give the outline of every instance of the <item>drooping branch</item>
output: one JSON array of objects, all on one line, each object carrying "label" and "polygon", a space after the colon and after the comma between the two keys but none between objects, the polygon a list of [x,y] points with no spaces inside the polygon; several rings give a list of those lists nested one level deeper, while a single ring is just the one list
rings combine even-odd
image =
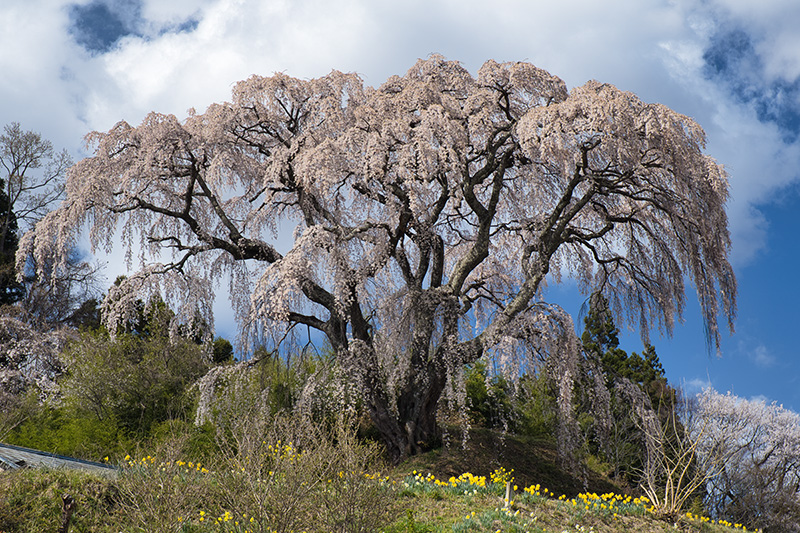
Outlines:
[{"label": "drooping branch", "polygon": [[[203,295],[213,296],[209,287],[223,276],[233,276],[232,301],[241,320],[273,332],[280,343],[295,324],[323,331],[346,369],[362,387],[372,418],[400,456],[435,438],[435,408],[442,391],[463,363],[504,350],[513,358],[572,350],[564,316],[542,301],[544,285],[572,275],[588,291],[603,290],[617,313],[648,330],[653,323],[669,329],[683,310],[685,279],[694,283],[713,342],[719,342],[718,314],[733,322],[737,287],[728,259],[730,242],[725,211],[728,184],[723,170],[703,152],[703,131],[689,118],[601,83],[591,82],[568,92],[562,80],[529,64],[487,62],[474,77],[456,62],[433,56],[377,88],[364,88],[357,76],[335,72],[315,80],[255,76],[236,85],[232,99],[182,121],[153,113],[137,128],[121,123],[107,133],[91,134],[95,154],[70,170],[67,201],[21,242],[21,250],[38,258],[63,253],[87,223],[93,247],[111,247],[118,226],[128,255],[140,250],[148,274],[128,289],[144,291],[146,282],[188,302],[194,295],[182,294],[189,277],[204,279]],[[164,251],[173,254],[162,271],[152,266]]]}]

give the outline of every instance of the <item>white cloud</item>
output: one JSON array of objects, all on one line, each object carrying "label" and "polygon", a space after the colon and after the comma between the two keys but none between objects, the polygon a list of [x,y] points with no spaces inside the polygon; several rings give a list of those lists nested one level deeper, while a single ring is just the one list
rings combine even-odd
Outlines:
[{"label": "white cloud", "polygon": [[158,25],[180,24],[188,18],[201,17],[205,9],[214,4],[216,0],[171,0],[167,2],[160,0],[144,0],[142,5],[141,14],[144,19]]},{"label": "white cloud", "polygon": [[681,387],[684,395],[687,397],[691,397],[696,395],[700,393],[704,390],[712,387],[712,382],[708,379],[695,378],[688,381],[684,380]]},{"label": "white cloud", "polygon": [[[685,97],[694,98],[696,106],[692,114],[706,130],[709,141],[708,152],[725,165],[731,179],[731,199],[728,204],[729,224],[733,240],[733,260],[739,267],[751,262],[766,246],[768,223],[759,207],[769,203],[786,187],[798,181],[799,176],[795,169],[800,168],[800,143],[786,141],[784,132],[774,122],[765,122],[758,115],[757,102],[744,102],[720,81],[707,79],[703,54],[713,35],[724,25],[753,31],[753,39],[760,43],[757,47],[766,65],[776,54],[773,46],[759,40],[768,28],[775,39],[796,39],[795,23],[787,24],[787,20],[797,21],[799,17],[790,15],[799,9],[781,1],[747,2],[719,0],[711,3],[682,2],[678,3],[692,31],[684,40],[668,40],[660,43],[667,56],[666,64],[675,79],[679,80],[686,92]],[[787,58],[800,62],[800,47],[786,47]],[[799,73],[787,68],[780,73],[772,72],[783,79],[793,79]],[[770,81],[756,79],[764,84],[754,89],[768,91]],[[745,72],[743,76],[758,76],[759,72]]]},{"label": "white cloud", "polygon": [[751,338],[745,338],[738,341],[737,346],[737,351],[748,359],[753,364],[761,368],[767,368],[775,366],[778,361],[776,357],[770,349],[763,343]]},{"label": "white cloud", "polygon": [[765,396],[763,395],[754,395],[756,396],[752,396],[747,400],[754,403],[761,403],[767,405],[771,404],[770,400]]},{"label": "white cloud", "polygon": [[743,265],[754,259],[765,247],[768,223],[757,207],[772,201],[775,196],[799,178],[794,169],[800,168],[800,147],[796,144],[786,144],[776,124],[760,122],[752,110],[738,104],[718,102],[712,120],[707,128],[709,139],[709,152],[725,165],[731,184],[731,198],[728,205],[729,225],[733,239],[734,263]]},{"label": "white cloud", "polygon": [[[190,106],[202,112],[211,102],[228,99],[232,84],[251,75],[283,71],[297,77],[320,76],[333,69],[359,72],[371,86],[380,84],[388,75],[404,73],[417,59],[436,51],[463,62],[473,73],[486,59],[527,60],[560,76],[573,86],[595,78],[635,92],[648,101],[658,101],[696,118],[709,134],[709,150],[731,173],[732,195],[729,211],[736,264],[751,262],[763,247],[770,226],[758,208],[796,180],[800,161],[799,146],[786,144],[775,124],[760,122],[756,112],[704,77],[703,50],[721,23],[738,24],[755,32],[757,53],[764,59],[767,76],[791,80],[800,75],[800,47],[794,23],[800,18],[800,4],[794,1],[711,0],[703,3],[686,0],[625,0],[601,3],[594,0],[509,0],[501,9],[479,0],[412,0],[403,4],[362,0],[274,0],[144,0],[141,11],[146,37],[127,37],[110,53],[91,58],[68,35],[67,0],[13,0],[0,4],[0,50],[14,52],[0,54],[0,124],[16,120],[76,154],[83,135],[92,129],[106,130],[121,118],[136,124],[151,109],[183,116]],[[159,35],[155,29],[190,19],[198,20],[194,31]]]},{"label": "white cloud", "polygon": [[760,344],[748,352],[748,356],[758,367],[771,367],[776,363],[776,359],[764,344]]},{"label": "white cloud", "polygon": [[[800,35],[797,30],[797,24],[800,19],[800,3],[793,0],[762,0],[758,1],[744,0],[713,0],[704,5],[705,10],[719,20],[721,24],[730,23],[740,25],[747,28],[758,37],[757,51],[767,66],[766,73],[770,76],[794,81],[800,75]],[[697,3],[689,1],[689,5]]]},{"label": "white cloud", "polygon": [[[66,33],[68,17],[62,8],[64,2],[39,0],[30,2],[14,0],[0,7],[0,82],[0,125],[15,121],[20,122],[24,128],[42,132],[49,139],[63,147],[65,139],[82,135],[80,121],[75,114],[72,95],[63,88],[71,82],[69,65],[80,52]],[[68,147],[75,148],[79,142],[71,142]]]}]

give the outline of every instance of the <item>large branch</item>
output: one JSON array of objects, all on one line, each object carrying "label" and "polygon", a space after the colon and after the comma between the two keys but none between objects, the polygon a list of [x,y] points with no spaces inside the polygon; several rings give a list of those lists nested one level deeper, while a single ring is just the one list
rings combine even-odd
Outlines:
[{"label": "large branch", "polygon": [[[491,230],[500,196],[504,186],[505,171],[513,165],[514,146],[510,147],[500,156],[499,161],[495,156],[496,152],[509,137],[503,136],[501,140],[496,144],[491,145],[492,150],[486,156],[486,164],[478,172],[468,177],[463,188],[465,200],[478,218],[478,229],[475,242],[471,248],[459,261],[455,267],[448,283],[448,287],[453,295],[460,295],[464,284],[472,272],[488,257],[491,234]],[[492,192],[487,206],[482,205],[475,194],[475,187],[489,175],[493,175]]]}]

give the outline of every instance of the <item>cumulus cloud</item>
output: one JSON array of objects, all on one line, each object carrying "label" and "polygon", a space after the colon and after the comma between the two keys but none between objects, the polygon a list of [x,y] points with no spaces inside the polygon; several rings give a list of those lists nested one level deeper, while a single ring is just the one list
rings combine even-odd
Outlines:
[{"label": "cumulus cloud", "polygon": [[[61,4],[35,0],[31,2],[6,2],[0,8],[0,66],[0,123],[20,122],[25,128],[40,131],[57,145],[64,146],[63,142],[71,137],[80,136],[83,129],[79,119],[74,112],[74,102],[70,92],[63,89],[72,82],[72,71],[69,66],[73,61],[74,54],[81,54],[65,30],[68,24],[67,12],[61,9]],[[69,142],[69,148],[74,149],[77,143]]]},{"label": "cumulus cloud", "polygon": [[763,61],[766,67],[765,73],[770,77],[794,80],[800,77],[800,36],[797,31],[797,22],[800,18],[800,4],[792,0],[764,0],[756,3],[746,0],[713,0],[706,3],[705,9],[714,15],[721,24],[733,22],[747,27],[749,32],[757,38],[756,51]]},{"label": "cumulus cloud", "polygon": [[[691,31],[679,39],[668,40],[660,44],[667,54],[667,66],[684,87],[687,94],[703,106],[695,114],[709,135],[709,152],[726,165],[731,181],[731,197],[728,210],[733,241],[733,260],[740,266],[748,264],[765,249],[769,225],[761,210],[799,180],[796,169],[800,163],[800,83],[795,63],[800,62],[800,47],[791,48],[782,44],[795,40],[796,30],[791,22],[800,14],[797,3],[777,0],[756,3],[733,0],[713,0],[708,2],[680,2],[676,4]],[[779,63],[773,59],[779,56],[783,58]]]},{"label": "cumulus cloud", "polygon": [[[710,0],[706,2],[676,0],[597,2],[593,0],[538,1],[510,0],[501,9],[477,0],[411,0],[402,5],[364,0],[274,0],[124,0],[29,0],[5,2],[0,7],[0,49],[15,51],[0,55],[0,123],[18,121],[80,156],[81,137],[90,130],[106,130],[122,118],[136,125],[151,109],[184,117],[190,106],[201,111],[212,102],[228,99],[232,84],[255,73],[267,75],[278,70],[302,78],[324,75],[332,69],[359,72],[370,85],[378,85],[391,74],[403,74],[417,59],[436,51],[460,61],[473,72],[487,59],[529,61],[560,76],[572,87],[595,78],[635,92],[648,101],[658,101],[697,119],[709,135],[709,151],[730,171],[732,188],[729,212],[736,264],[745,265],[762,252],[770,228],[761,208],[798,180],[800,148],[793,136],[792,112],[800,116],[800,39],[792,23],[800,18],[800,4],[791,0]],[[117,25],[93,49],[80,39],[89,35],[88,14],[94,13]]]}]

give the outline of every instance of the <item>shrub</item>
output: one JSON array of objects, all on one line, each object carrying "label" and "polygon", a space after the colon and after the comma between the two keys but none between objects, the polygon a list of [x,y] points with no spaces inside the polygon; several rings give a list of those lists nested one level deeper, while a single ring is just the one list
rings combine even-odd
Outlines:
[{"label": "shrub", "polygon": [[43,406],[39,411],[9,433],[6,440],[10,443],[59,454],[94,460],[107,456],[114,456],[124,452],[125,448],[130,445],[130,440],[122,433],[114,418],[100,419],[86,413],[77,413],[73,410],[64,407],[58,408]]},{"label": "shrub", "polygon": [[38,413],[40,408],[38,391],[32,389],[21,393],[14,393],[0,389],[0,441],[5,442],[9,434],[19,426],[23,424]]},{"label": "shrub", "polygon": [[388,522],[393,494],[389,485],[383,482],[376,470],[381,466],[378,447],[358,442],[350,423],[339,421],[332,432],[323,431],[305,419],[251,417],[232,424],[221,438],[221,453],[209,464],[192,462],[182,455],[188,441],[180,438],[151,455],[129,458],[119,479],[121,510],[127,522],[149,531],[191,531],[208,523],[218,524],[221,530],[286,532],[291,531],[374,532]]},{"label": "shrub", "polygon": [[252,358],[230,365],[216,366],[198,381],[195,390],[198,400],[195,422],[199,424],[209,423],[219,428],[226,428],[232,421],[247,419],[255,413],[271,416],[293,414],[310,419],[330,429],[341,412],[360,412],[360,397],[353,388],[352,381],[345,376],[336,361],[330,354],[281,357],[260,348],[255,351]]},{"label": "shrub", "polygon": [[515,429],[512,400],[514,393],[513,386],[503,375],[490,375],[485,362],[480,360],[466,368],[465,383],[467,398],[467,404],[472,422],[487,428]]},{"label": "shrub", "polygon": [[201,346],[182,338],[170,340],[169,336],[122,334],[113,339],[101,331],[82,333],[80,339],[69,346],[63,356],[68,365],[68,372],[61,385],[65,403],[81,413],[94,415],[100,421],[115,420],[126,434],[145,438],[154,426],[166,420],[187,417],[192,404],[185,392],[207,369]]},{"label": "shrub", "polygon": [[546,376],[538,374],[534,375],[527,374],[520,379],[519,392],[515,404],[517,423],[517,432],[522,435],[537,437],[549,437],[555,434],[558,420],[555,391],[551,390],[551,385]]}]

